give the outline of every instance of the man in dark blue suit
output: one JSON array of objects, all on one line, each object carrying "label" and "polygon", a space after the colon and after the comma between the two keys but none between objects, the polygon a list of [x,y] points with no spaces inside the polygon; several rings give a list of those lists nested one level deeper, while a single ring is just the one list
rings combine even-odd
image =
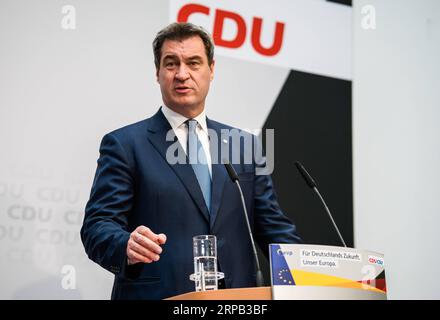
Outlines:
[{"label": "man in dark blue suit", "polygon": [[[188,23],[174,23],[160,31],[153,43],[157,78],[162,94],[163,104],[156,114],[150,118],[114,131],[104,136],[100,148],[100,156],[81,232],[81,238],[88,256],[104,268],[115,274],[112,299],[161,299],[194,290],[194,283],[188,279],[193,270],[192,236],[210,234],[217,236],[218,256],[218,268],[225,273],[224,287],[230,288],[255,286],[255,265],[252,247],[243,213],[240,196],[236,187],[230,180],[222,161],[221,150],[228,149],[228,161],[232,162],[240,178],[250,222],[256,241],[267,257],[268,243],[297,243],[301,241],[292,222],[283,214],[278,204],[270,175],[261,175],[256,171],[265,163],[257,162],[253,157],[251,162],[244,161],[246,154],[245,146],[239,144],[239,164],[230,160],[234,150],[230,139],[224,139],[224,133],[234,128],[209,119],[205,116],[205,101],[214,73],[214,48],[210,36],[201,28]],[[198,154],[200,163],[189,160],[192,154]],[[255,139],[253,135],[240,131],[241,137]]]}]

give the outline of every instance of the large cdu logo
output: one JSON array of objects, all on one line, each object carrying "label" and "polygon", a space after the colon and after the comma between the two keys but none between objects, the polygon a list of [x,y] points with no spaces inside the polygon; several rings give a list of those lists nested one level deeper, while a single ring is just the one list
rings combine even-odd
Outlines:
[{"label": "large cdu logo", "polygon": [[[238,13],[231,11],[216,9],[214,12],[214,22],[212,35],[215,45],[228,48],[236,49],[242,47],[246,40],[247,30],[248,27],[243,16]],[[261,42],[263,22],[263,18],[257,17],[252,17],[251,30],[251,44],[254,50],[261,55],[266,56],[274,56],[278,54],[282,47],[284,35],[285,23],[277,21],[274,32],[271,46],[263,46]],[[191,15],[196,14],[201,14],[209,16],[213,10],[206,6],[192,3],[184,5],[179,9],[177,19],[178,22],[188,22]],[[234,24],[237,30],[235,36],[231,39],[225,39],[224,34],[224,28],[225,22]]]}]

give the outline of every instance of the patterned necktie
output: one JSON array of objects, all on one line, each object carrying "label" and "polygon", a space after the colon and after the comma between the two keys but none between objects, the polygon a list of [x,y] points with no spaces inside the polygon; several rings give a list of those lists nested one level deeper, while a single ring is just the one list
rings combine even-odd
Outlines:
[{"label": "patterned necktie", "polygon": [[200,141],[199,140],[196,132],[197,124],[198,124],[197,120],[191,119],[186,121],[188,128],[187,153],[190,165],[191,164],[201,189],[208,211],[210,211],[211,203],[211,177],[209,171],[206,155]]}]

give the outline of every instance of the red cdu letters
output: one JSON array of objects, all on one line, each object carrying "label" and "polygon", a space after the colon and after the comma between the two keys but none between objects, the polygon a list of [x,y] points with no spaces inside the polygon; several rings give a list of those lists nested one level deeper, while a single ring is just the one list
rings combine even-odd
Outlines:
[{"label": "red cdu letters", "polygon": [[[246,40],[246,31],[247,29],[245,19],[239,14],[234,12],[218,9],[215,10],[213,33],[213,37],[214,43],[218,46],[235,49],[240,48]],[[253,17],[251,35],[251,42],[252,46],[256,52],[264,56],[274,56],[279,53],[282,47],[284,34],[285,23],[279,22],[277,20],[272,45],[269,47],[263,47],[261,43],[261,38],[263,19],[258,17]],[[210,15],[210,9],[209,7],[197,4],[186,4],[179,10],[177,20],[179,22],[187,22],[193,13],[200,13],[206,15]],[[237,32],[233,40],[228,40],[223,38],[223,31],[224,23],[226,19],[232,20],[235,24],[237,28]]]}]

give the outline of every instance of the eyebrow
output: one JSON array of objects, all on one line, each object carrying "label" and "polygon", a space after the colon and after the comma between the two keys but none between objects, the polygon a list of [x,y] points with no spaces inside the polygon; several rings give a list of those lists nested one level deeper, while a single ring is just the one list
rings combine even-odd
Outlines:
[{"label": "eyebrow", "polygon": [[190,57],[186,59],[188,60],[203,60],[203,58],[201,56],[197,55],[193,56]]},{"label": "eyebrow", "polygon": [[164,55],[162,60],[169,59],[174,59],[178,58],[177,55],[171,54],[168,54]]},{"label": "eyebrow", "polygon": [[[178,56],[174,54],[166,54],[163,56],[163,60],[170,59],[178,59]],[[198,60],[203,61],[203,60],[202,56],[196,55],[189,57],[184,60]]]}]

